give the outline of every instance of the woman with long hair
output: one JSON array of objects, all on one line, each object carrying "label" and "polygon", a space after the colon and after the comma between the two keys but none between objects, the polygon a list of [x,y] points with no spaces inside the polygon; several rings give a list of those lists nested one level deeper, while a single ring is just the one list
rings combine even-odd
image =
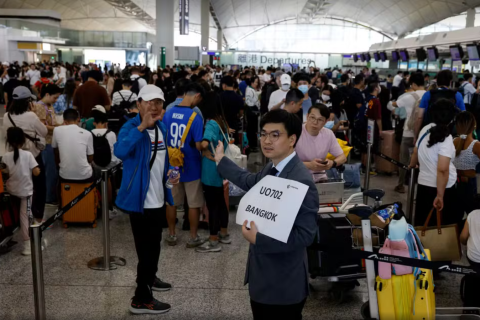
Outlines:
[{"label": "woman with long hair", "polygon": [[159,77],[157,72],[155,70],[154,73],[153,71],[149,80],[148,84],[153,84],[155,85],[157,80]]},{"label": "woman with long hair", "polygon": [[55,109],[55,114],[60,115],[67,109],[69,109],[73,108],[73,98],[76,88],[76,84],[74,79],[68,79],[65,85],[63,92],[64,93],[60,95],[57,100],[53,105],[54,111]]},{"label": "woman with long hair", "polygon": [[33,190],[32,211],[33,215],[38,222],[42,221],[44,215],[46,195],[46,184],[45,169],[42,155],[42,151],[45,145],[40,138],[44,138],[48,135],[48,130],[35,113],[31,111],[33,109],[32,100],[32,93],[27,87],[19,86],[13,91],[13,103],[10,107],[9,111],[3,116],[3,129],[6,130],[11,127],[18,127],[22,129],[27,139],[22,149],[31,152],[37,163],[41,173],[37,176],[32,177],[33,181]]},{"label": "woman with long hair", "polygon": [[456,156],[454,160],[454,165],[457,170],[458,182],[457,186],[458,192],[458,211],[463,213],[464,212],[468,214],[475,209],[473,198],[477,193],[476,168],[477,164],[480,163],[480,142],[473,137],[473,133],[476,129],[476,121],[474,115],[467,111],[457,114],[455,125],[458,137],[454,139],[454,143],[456,151]]},{"label": "woman with long hair", "polygon": [[206,253],[209,252],[220,252],[222,249],[219,243],[230,244],[231,240],[227,230],[228,224],[229,212],[225,202],[223,182],[223,178],[218,174],[213,154],[218,144],[218,141],[222,141],[226,150],[229,143],[229,129],[223,111],[219,97],[215,92],[210,90],[206,95],[204,99],[205,103],[202,111],[206,123],[204,135],[201,145],[203,150],[202,165],[202,174],[201,178],[206,204],[209,214],[209,223],[210,235],[209,240],[200,247],[196,248],[196,252]]},{"label": "woman with long hair", "polygon": [[[413,223],[416,226],[423,226],[430,211],[433,207],[437,210],[442,212],[442,224],[456,224],[460,222],[464,215],[458,211],[456,198],[457,194],[456,185],[457,174],[456,169],[453,163],[456,155],[456,151],[451,134],[451,126],[453,123],[455,115],[455,107],[452,101],[445,99],[440,99],[431,107],[430,112],[433,122],[422,129],[417,140],[411,160],[410,167],[415,167],[419,164],[419,172],[417,194],[422,196],[417,197],[415,209],[416,219]],[[430,221],[430,225],[436,225],[436,215],[434,215]]]}]

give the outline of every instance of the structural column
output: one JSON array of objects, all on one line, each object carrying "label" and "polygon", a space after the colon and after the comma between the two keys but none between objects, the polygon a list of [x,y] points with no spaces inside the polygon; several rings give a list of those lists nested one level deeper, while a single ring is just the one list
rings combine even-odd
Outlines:
[{"label": "structural column", "polygon": [[471,8],[467,10],[466,24],[466,28],[474,27],[475,22],[475,18],[476,12],[475,8]]},{"label": "structural column", "polygon": [[174,63],[175,48],[174,47],[174,15],[175,11],[174,8],[176,1],[168,0],[156,0],[156,43],[154,44],[153,51],[156,56],[157,60],[157,65],[161,65],[161,61],[162,47],[165,47],[165,65],[170,65],[171,67]]},{"label": "structural column", "polygon": [[221,29],[217,29],[217,51],[221,51],[223,50],[222,45],[223,47],[223,31]]},{"label": "structural column", "polygon": [[[206,48],[205,52],[206,51],[208,50],[209,40],[209,33],[210,11],[210,1],[208,0],[201,0],[201,49]],[[201,60],[202,64],[208,64],[209,62],[209,56],[207,55],[203,55],[201,56],[202,62]]]}]

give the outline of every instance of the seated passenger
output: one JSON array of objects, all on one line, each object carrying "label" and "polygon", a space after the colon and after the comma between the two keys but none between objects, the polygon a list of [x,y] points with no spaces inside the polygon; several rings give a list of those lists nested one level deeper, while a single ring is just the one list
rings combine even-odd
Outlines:
[{"label": "seated passenger", "polygon": [[79,127],[80,119],[80,115],[76,109],[67,109],[64,113],[64,125],[56,128],[53,133],[52,146],[54,148],[56,164],[60,166],[59,174],[60,178],[66,180],[72,180],[80,182],[87,182],[92,180],[93,171],[91,164],[93,160],[94,149],[93,148],[93,138],[90,132]]},{"label": "seated passenger", "polygon": [[[314,181],[318,181],[327,178],[325,171],[338,166],[346,162],[346,158],[334,134],[331,130],[324,128],[325,123],[330,116],[330,110],[324,105],[318,104],[313,106],[308,110],[307,121],[303,126],[302,133],[295,149],[300,159],[305,165],[314,175]],[[328,153],[332,154],[336,160],[327,160],[326,158]]]}]

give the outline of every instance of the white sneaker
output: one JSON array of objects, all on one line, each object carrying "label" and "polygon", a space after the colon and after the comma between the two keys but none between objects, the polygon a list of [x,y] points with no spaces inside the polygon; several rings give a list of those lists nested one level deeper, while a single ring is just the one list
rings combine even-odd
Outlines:
[{"label": "white sneaker", "polygon": [[[23,251],[20,253],[25,256],[30,256],[31,254],[31,249],[30,240],[26,240],[28,241],[24,241],[23,247]],[[42,251],[44,250],[47,245],[47,240],[45,239],[42,241],[44,245],[42,245]]]},{"label": "white sneaker", "polygon": [[117,217],[118,213],[116,210],[117,209],[112,209],[114,210],[110,210],[109,213],[109,219],[111,220]]}]

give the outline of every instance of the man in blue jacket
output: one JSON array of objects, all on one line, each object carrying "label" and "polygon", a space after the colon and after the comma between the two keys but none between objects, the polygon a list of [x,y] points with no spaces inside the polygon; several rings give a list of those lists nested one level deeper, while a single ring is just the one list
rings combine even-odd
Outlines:
[{"label": "man in blue jacket", "polygon": [[[114,147],[114,155],[123,161],[123,178],[116,202],[117,207],[130,215],[131,226],[138,258],[137,277],[137,287],[129,311],[135,314],[158,314],[168,312],[172,306],[168,304],[160,302],[153,297],[152,290],[159,291],[167,291],[171,289],[171,285],[160,280],[156,275],[160,253],[160,246],[162,234],[161,218],[166,216],[165,204],[173,205],[173,198],[170,190],[164,187],[169,175],[169,161],[168,152],[164,140],[167,135],[166,127],[161,121],[164,99],[164,95],[161,89],[153,85],[146,85],[139,92],[137,103],[139,114],[124,125],[120,131],[117,142]],[[169,181],[173,184],[178,184],[179,178]]]}]

